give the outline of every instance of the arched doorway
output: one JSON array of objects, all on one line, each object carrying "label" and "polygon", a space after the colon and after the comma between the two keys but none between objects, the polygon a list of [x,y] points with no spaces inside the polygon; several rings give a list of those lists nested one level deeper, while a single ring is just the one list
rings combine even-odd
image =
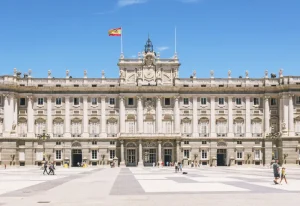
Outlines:
[{"label": "arched doorway", "polygon": [[81,165],[82,165],[82,155],[81,144],[78,142],[76,142],[72,144],[72,162],[71,166],[73,167],[77,167]]}]

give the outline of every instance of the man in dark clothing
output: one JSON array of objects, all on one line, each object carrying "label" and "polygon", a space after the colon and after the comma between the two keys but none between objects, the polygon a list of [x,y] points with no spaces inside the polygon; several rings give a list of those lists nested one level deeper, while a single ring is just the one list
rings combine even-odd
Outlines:
[{"label": "man in dark clothing", "polygon": [[55,167],[54,169],[54,163],[50,163],[49,170],[48,176],[49,175],[50,175],[51,172],[54,176],[55,175],[54,172]]},{"label": "man in dark clothing", "polygon": [[44,170],[43,175],[45,175],[45,171],[48,175],[47,166],[47,162],[45,162],[44,165]]},{"label": "man in dark clothing", "polygon": [[277,182],[280,177],[279,170],[280,170],[278,162],[278,161],[277,159],[273,165],[274,180],[274,183],[277,184],[279,183]]}]

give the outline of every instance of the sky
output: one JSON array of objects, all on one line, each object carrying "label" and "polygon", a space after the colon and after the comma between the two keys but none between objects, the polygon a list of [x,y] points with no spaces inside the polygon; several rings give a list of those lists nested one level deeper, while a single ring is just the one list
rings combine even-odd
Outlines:
[{"label": "sky", "polygon": [[70,70],[70,76],[79,78],[83,77],[83,71],[87,69],[88,77],[99,78],[103,69],[107,78],[117,78],[119,74],[117,63],[120,55],[120,37],[108,37],[108,29],[123,27],[123,50],[126,58],[135,58],[143,49],[149,34],[156,52],[160,52],[161,58],[171,58],[175,51],[175,26],[177,31],[177,51],[181,66],[178,73],[181,78],[187,78],[196,70],[198,78],[206,78],[210,76],[210,70],[214,70],[216,79],[227,77],[228,70],[232,71],[232,77],[245,76],[245,71],[249,70],[249,77],[258,78],[263,77],[266,69],[271,73],[277,73],[282,67],[284,75],[300,75],[300,0],[295,0],[25,0],[0,0],[0,75],[12,75],[15,67],[24,74],[31,68],[33,77],[47,77],[47,71],[51,70],[54,77],[65,77],[66,69]]}]

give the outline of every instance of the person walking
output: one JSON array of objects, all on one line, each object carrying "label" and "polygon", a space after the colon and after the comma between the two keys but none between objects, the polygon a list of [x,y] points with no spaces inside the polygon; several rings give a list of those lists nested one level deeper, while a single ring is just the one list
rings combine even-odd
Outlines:
[{"label": "person walking", "polygon": [[54,163],[50,163],[49,170],[48,176],[49,175],[50,175],[51,172],[54,176],[55,175],[54,171],[55,167],[54,168]]},{"label": "person walking", "polygon": [[177,174],[178,170],[178,164],[179,163],[175,162],[175,171]]},{"label": "person walking", "polygon": [[179,163],[179,170],[182,171],[182,163]]},{"label": "person walking", "polygon": [[280,176],[279,171],[280,173],[279,163],[278,165],[278,161],[277,159],[273,165],[274,180],[272,181],[276,184],[278,184],[278,180]]},{"label": "person walking", "polygon": [[48,173],[47,169],[48,165],[47,160],[44,164],[44,170],[43,175],[45,175],[45,171],[47,175]]},{"label": "person walking", "polygon": [[281,172],[281,176],[280,185],[283,179],[284,179],[287,185],[288,183],[287,184],[286,174],[286,170],[283,166]]}]

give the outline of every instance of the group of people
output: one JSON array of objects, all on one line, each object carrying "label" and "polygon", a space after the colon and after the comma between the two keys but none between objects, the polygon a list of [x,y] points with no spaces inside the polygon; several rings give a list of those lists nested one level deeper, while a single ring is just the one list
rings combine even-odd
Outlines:
[{"label": "group of people", "polygon": [[[280,172],[280,167],[278,163],[278,161],[277,159],[273,165],[274,181],[272,181],[276,184],[281,184],[282,180],[284,179],[287,185],[286,173],[286,171],[285,167],[282,167],[281,171]],[[280,182],[278,182],[279,180],[280,178]]]},{"label": "group of people", "polygon": [[182,171],[182,163],[180,162],[177,163],[177,162],[174,163],[175,167],[175,171],[177,174],[178,171]]},{"label": "group of people", "polygon": [[[54,163],[53,162],[49,162],[48,164],[47,160],[44,164],[44,170],[43,174],[44,176],[46,171],[46,174],[50,175],[52,173],[54,175],[55,175],[54,170],[55,170]],[[47,169],[49,168],[49,173]]]}]

